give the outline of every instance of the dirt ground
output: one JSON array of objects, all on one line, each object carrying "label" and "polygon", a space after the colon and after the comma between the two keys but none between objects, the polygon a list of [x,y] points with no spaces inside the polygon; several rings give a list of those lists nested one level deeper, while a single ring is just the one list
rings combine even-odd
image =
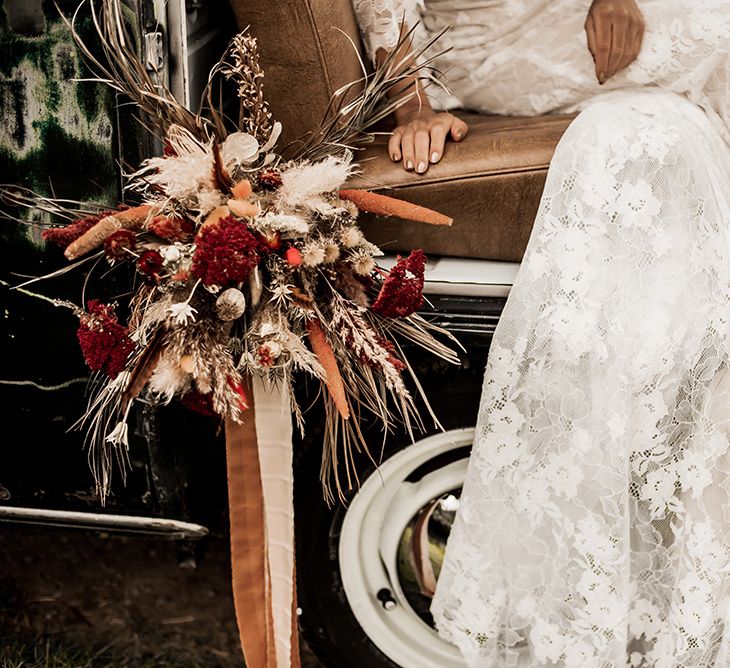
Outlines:
[{"label": "dirt ground", "polygon": [[[57,529],[39,529],[0,524],[0,646],[50,643],[55,647],[107,649],[120,658],[120,664],[154,666],[214,666],[222,668],[242,666],[230,589],[230,574],[227,536],[211,536],[198,546],[196,560],[182,558],[185,566],[179,566],[179,552],[173,542],[145,537],[105,535]],[[303,649],[303,668],[315,668],[320,665]]]}]

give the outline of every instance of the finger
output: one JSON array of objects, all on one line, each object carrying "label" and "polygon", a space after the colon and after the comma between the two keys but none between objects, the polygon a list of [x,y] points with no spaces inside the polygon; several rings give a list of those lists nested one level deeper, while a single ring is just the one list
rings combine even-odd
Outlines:
[{"label": "finger", "polygon": [[413,131],[407,130],[401,135],[401,145],[403,165],[406,170],[410,171],[414,169],[415,164],[414,135]]},{"label": "finger", "polygon": [[596,44],[596,38],[595,27],[593,19],[592,14],[589,14],[585,24],[585,28],[586,32],[588,49],[592,56],[595,64]]},{"label": "finger", "polygon": [[643,41],[644,29],[643,21],[639,21],[632,29],[631,38],[627,50],[625,61],[623,67],[627,67],[636,60],[640,53]]},{"label": "finger", "polygon": [[630,65],[635,59],[638,54],[638,50],[636,48],[636,39],[635,32],[630,32],[622,55],[620,60],[617,64],[615,69],[616,73],[620,72]]},{"label": "finger", "polygon": [[608,69],[608,65],[611,53],[612,37],[612,26],[610,20],[605,16],[599,16],[594,18],[594,23],[596,38],[595,67],[596,75],[600,84],[605,82]]},{"label": "finger", "polygon": [[621,71],[630,65],[636,58],[639,52],[641,44],[640,30],[640,26],[632,21],[628,28],[626,42],[623,53],[620,60],[616,65],[615,72]]},{"label": "finger", "polygon": [[425,173],[428,168],[429,160],[430,136],[429,131],[424,129],[416,131],[414,140],[415,148],[415,156],[416,172],[420,174]]},{"label": "finger", "polygon": [[467,123],[460,119],[454,116],[452,119],[450,130],[450,134],[453,141],[458,142],[464,139],[468,133],[468,127]]},{"label": "finger", "polygon": [[627,45],[629,41],[628,33],[629,27],[629,20],[625,16],[616,21],[612,22],[611,41],[611,46],[606,74],[606,80],[614,76],[621,68],[621,64],[625,61]]},{"label": "finger", "polygon": [[388,152],[392,160],[396,162],[400,161],[401,157],[401,131],[394,131],[391,136],[388,143]]},{"label": "finger", "polygon": [[447,130],[450,126],[450,123],[447,124],[439,123],[432,126],[430,130],[430,154],[429,159],[431,163],[437,163],[441,158],[443,154]]}]

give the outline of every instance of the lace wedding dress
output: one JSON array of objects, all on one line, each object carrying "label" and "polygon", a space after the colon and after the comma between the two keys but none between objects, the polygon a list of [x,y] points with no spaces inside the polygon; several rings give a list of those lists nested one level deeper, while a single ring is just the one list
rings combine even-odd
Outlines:
[{"label": "lace wedding dress", "polygon": [[730,133],[730,3],[717,0],[638,0],[648,27],[639,59],[603,86],[597,84],[583,29],[589,0],[427,0],[423,6],[401,0],[353,0],[370,51],[394,45],[402,13],[429,33],[453,24],[441,45],[454,47],[438,61],[456,98],[445,102],[476,110],[521,115],[581,109],[556,150],[529,245],[491,346],[474,444],[461,500],[431,608],[439,633],[459,647],[469,667],[546,666],[577,668],[730,666],[730,501]]}]

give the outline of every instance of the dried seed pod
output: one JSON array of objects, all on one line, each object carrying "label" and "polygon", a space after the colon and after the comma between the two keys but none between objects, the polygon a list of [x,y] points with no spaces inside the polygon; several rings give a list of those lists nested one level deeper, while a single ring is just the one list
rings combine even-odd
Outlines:
[{"label": "dried seed pod", "polygon": [[224,321],[232,321],[237,319],[244,313],[246,306],[246,299],[242,292],[236,288],[228,288],[221,293],[216,301],[216,311],[220,319]]}]

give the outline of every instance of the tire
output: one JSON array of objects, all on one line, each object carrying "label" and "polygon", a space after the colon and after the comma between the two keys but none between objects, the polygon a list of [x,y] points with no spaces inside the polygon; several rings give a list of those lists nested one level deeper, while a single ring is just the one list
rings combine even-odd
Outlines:
[{"label": "tire", "polygon": [[[483,340],[469,349],[462,368],[444,367],[424,357],[427,368],[416,369],[430,400],[446,431],[436,430],[411,444],[404,433],[388,439],[378,469],[372,465],[359,468],[360,486],[346,495],[346,503],[336,502],[331,508],[324,502],[319,479],[320,455],[316,434],[302,445],[303,458],[298,462],[295,489],[299,620],[302,633],[313,651],[327,668],[456,668],[464,665],[455,649],[439,638],[430,625],[429,598],[402,585],[402,551],[408,518],[429,501],[444,496],[458,497],[471,445],[483,365],[488,341]],[[399,521],[373,515],[384,496],[406,488],[421,495],[391,503],[390,517],[401,516]],[[374,540],[388,544],[388,567],[383,565],[383,548],[369,549]],[[445,545],[448,530],[437,541]],[[377,433],[372,442],[381,445]],[[308,427],[318,421],[309,417]],[[367,524],[372,535],[364,533]]]},{"label": "tire", "polygon": [[397,668],[397,664],[389,660],[366,635],[358,623],[347,600],[340,573],[338,548],[340,532],[346,511],[345,506],[339,505],[328,509],[321,499],[321,488],[317,484],[308,494],[312,502],[301,501],[297,506],[295,516],[307,518],[307,527],[297,538],[297,588],[301,630],[309,646],[325,667],[330,668],[338,666],[356,668]]}]

